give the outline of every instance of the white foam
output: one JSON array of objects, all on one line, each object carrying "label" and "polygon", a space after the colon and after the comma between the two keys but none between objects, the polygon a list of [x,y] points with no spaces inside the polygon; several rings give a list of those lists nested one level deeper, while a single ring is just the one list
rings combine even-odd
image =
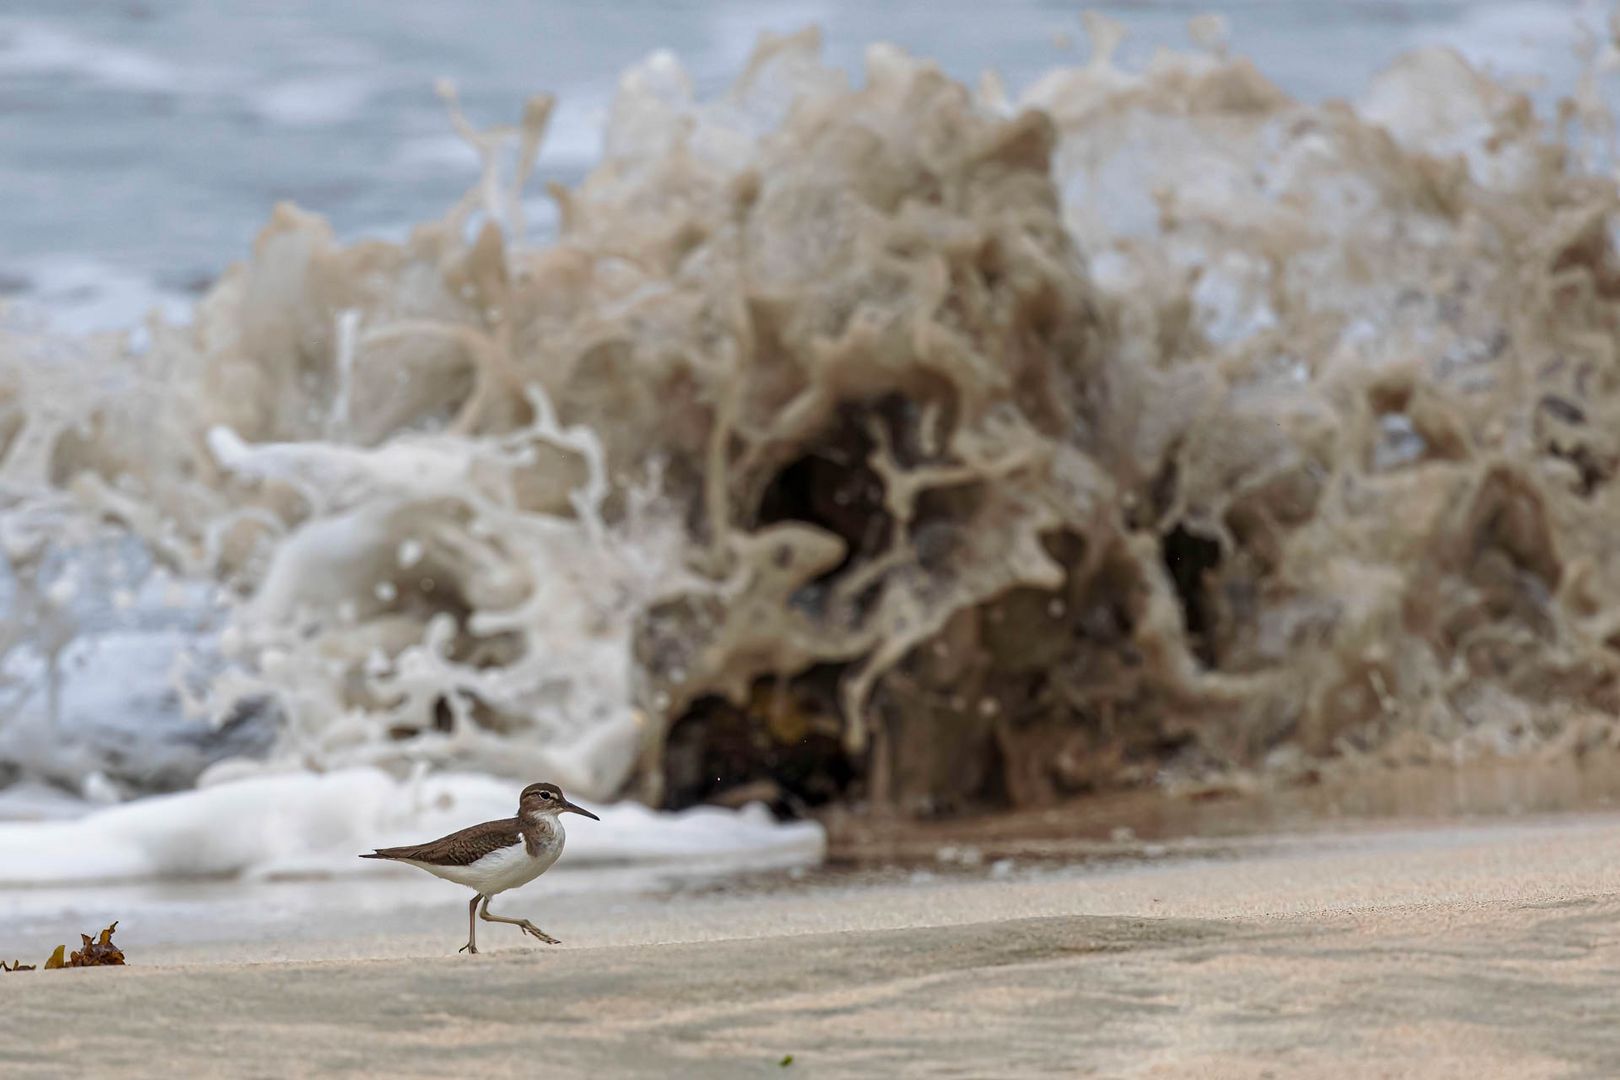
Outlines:
[{"label": "white foam", "polygon": [[81,817],[93,809],[93,804],[83,799],[74,797],[60,788],[32,780],[25,779],[0,790],[0,822],[66,821]]},{"label": "white foam", "polygon": [[286,80],[251,94],[249,104],[259,116],[273,123],[291,127],[318,127],[334,125],[359,117],[377,89],[374,81],[357,75],[329,74]]},{"label": "white foam", "polygon": [[826,3],[798,0],[776,0],[739,6],[717,6],[708,10],[708,49],[692,61],[694,69],[702,75],[725,75],[737,70],[748,61],[763,34],[788,35],[809,26],[827,27],[837,13],[834,7]]},{"label": "white foam", "polygon": [[[480,163],[477,151],[462,138],[452,133],[407,137],[398,144],[391,159],[390,171],[406,171],[432,173],[452,170],[467,175],[475,175]],[[409,224],[404,224],[396,230],[403,236],[408,230]]]},{"label": "white foam", "polygon": [[[100,809],[73,820],[0,823],[0,887],[194,877],[272,877],[380,873],[382,868],[357,856],[374,847],[429,840],[464,826],[513,814],[520,785],[471,774],[442,774],[415,781],[397,781],[382,770],[359,768],[323,774],[300,772],[252,778]],[[709,858],[817,862],[824,852],[824,832],[813,823],[777,824],[759,807],[737,811],[703,808],[677,813],[658,813],[636,804],[589,806],[602,820],[570,819],[565,867]]]},{"label": "white foam", "polygon": [[[609,94],[589,86],[570,87],[554,108],[536,161],[541,173],[582,172],[599,160],[602,148],[602,133],[609,113]],[[422,174],[451,172],[471,178],[476,176],[480,165],[479,153],[461,136],[450,133],[406,137],[398,144],[392,157],[391,168]]]},{"label": "white foam", "polygon": [[[1463,9],[1457,22],[1412,33],[1413,45],[1445,45],[1456,50],[1473,65],[1499,77],[1544,79],[1549,73],[1570,73],[1569,57],[1573,56],[1585,30],[1582,23],[1601,32],[1604,13],[1591,4],[1529,2],[1482,5]],[[1584,7],[1591,18],[1582,20],[1578,9]]]},{"label": "white foam", "polygon": [[597,92],[583,92],[576,88],[558,102],[548,125],[546,136],[537,160],[540,168],[550,170],[582,170],[592,165],[600,158],[602,147],[602,131],[606,121],[609,105],[607,95]]},{"label": "white foam", "polygon": [[156,58],[135,50],[85,39],[53,27],[31,22],[0,23],[0,74],[42,74],[63,75],[118,89],[147,92],[172,91],[179,87],[181,80],[178,71]]},{"label": "white foam", "polygon": [[[7,718],[0,728],[0,759],[26,763],[36,772],[63,780],[99,769],[103,748],[127,752],[142,739],[153,741],[180,716],[181,708],[172,676],[179,656],[196,642],[192,636],[176,629],[151,632],[80,633],[61,649],[53,688],[47,660],[36,648],[15,648],[0,657],[0,682],[9,692],[0,696]],[[155,754],[142,762],[145,770],[157,773],[164,764]]]},{"label": "white foam", "polygon": [[27,289],[14,298],[14,309],[22,318],[40,322],[54,331],[72,335],[125,330],[139,325],[153,312],[172,324],[189,323],[194,305],[191,298],[160,286],[148,278],[91,256],[61,254],[13,265],[16,272],[29,283]]}]

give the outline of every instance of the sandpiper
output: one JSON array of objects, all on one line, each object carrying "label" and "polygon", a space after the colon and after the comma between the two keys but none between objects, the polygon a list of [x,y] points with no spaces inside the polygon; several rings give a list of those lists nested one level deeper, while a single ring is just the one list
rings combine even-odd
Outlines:
[{"label": "sandpiper", "polygon": [[596,815],[568,801],[557,784],[534,782],[521,791],[517,816],[474,825],[425,844],[376,849],[359,857],[405,862],[439,877],[475,889],[475,895],[469,903],[469,941],[459,951],[477,954],[474,914],[486,921],[512,924],[546,944],[561,943],[541,930],[528,920],[493,915],[488,908],[490,897],[530,882],[552,866],[563,851],[566,835],[558,816],[569,811],[600,821]]}]

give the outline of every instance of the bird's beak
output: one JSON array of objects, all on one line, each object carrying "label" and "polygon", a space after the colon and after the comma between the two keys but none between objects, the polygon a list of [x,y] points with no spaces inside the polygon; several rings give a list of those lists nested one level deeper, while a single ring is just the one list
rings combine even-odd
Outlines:
[{"label": "bird's beak", "polygon": [[594,820],[601,821],[598,816],[570,802],[564,801],[560,811],[565,812],[573,812],[584,816]]}]

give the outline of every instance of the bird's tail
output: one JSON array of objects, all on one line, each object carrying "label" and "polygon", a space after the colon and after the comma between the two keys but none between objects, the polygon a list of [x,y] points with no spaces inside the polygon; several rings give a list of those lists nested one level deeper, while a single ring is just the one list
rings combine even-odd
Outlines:
[{"label": "bird's tail", "polygon": [[394,847],[374,849],[373,852],[360,855],[360,858],[394,860],[408,860],[418,857],[420,849],[418,846],[407,845]]}]

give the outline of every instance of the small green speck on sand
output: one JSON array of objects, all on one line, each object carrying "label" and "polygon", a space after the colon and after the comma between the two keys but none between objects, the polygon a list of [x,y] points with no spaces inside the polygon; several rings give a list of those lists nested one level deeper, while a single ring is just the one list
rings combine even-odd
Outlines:
[{"label": "small green speck on sand", "polygon": [[785,1068],[791,1066],[794,1060],[794,1055],[790,1054],[786,1054],[779,1062],[779,1067]]}]

